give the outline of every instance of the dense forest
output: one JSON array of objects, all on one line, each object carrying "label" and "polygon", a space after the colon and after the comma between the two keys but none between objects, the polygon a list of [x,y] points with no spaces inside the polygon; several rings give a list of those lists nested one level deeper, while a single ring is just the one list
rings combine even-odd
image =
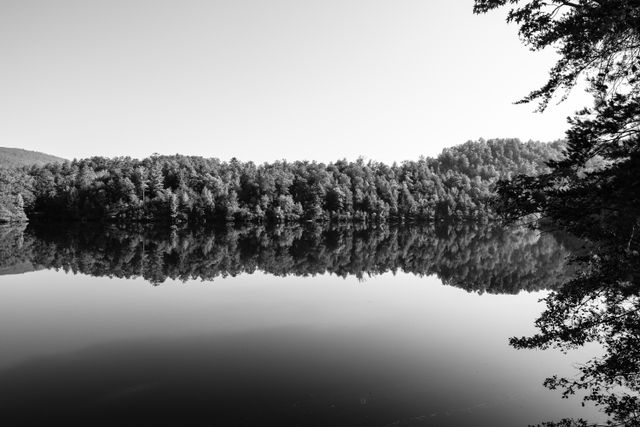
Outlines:
[{"label": "dense forest", "polygon": [[191,156],[154,156],[141,160],[124,157],[111,159],[99,157],[37,166],[0,170],[0,222],[18,221],[33,217],[70,220],[100,220],[112,222],[148,222],[183,223],[240,222],[351,221],[367,221],[372,222],[463,219],[470,220],[491,219],[494,215],[490,205],[497,181],[519,174],[539,174],[547,171],[546,161],[560,157],[563,145],[560,141],[547,144],[536,142],[523,143],[516,139],[495,140],[470,142],[445,150],[436,158],[423,158],[392,165],[360,159],[354,162],[342,160],[326,164],[307,161],[281,161],[259,165],[234,159],[228,162]]},{"label": "dense forest", "polygon": [[565,261],[568,255],[579,247],[575,241],[559,234],[543,233],[517,227],[506,228],[495,224],[451,224],[441,223],[368,227],[363,224],[285,224],[273,227],[257,226],[191,228],[143,227],[125,230],[112,226],[48,227],[44,224],[33,223],[27,227],[0,227],[0,273],[10,274],[45,268],[92,275],[126,278],[141,277],[156,285],[170,279],[185,281],[195,279],[210,281],[216,278],[261,271],[278,276],[332,274],[343,277],[354,276],[360,278],[398,271],[420,275],[436,275],[445,283],[471,292],[508,293],[554,288],[572,274]]}]

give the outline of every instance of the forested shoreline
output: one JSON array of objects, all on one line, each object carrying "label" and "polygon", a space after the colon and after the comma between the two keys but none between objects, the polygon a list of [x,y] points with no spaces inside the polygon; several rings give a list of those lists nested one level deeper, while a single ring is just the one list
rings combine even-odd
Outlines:
[{"label": "forested shoreline", "polygon": [[99,157],[11,169],[0,169],[0,222],[24,221],[29,218],[82,221],[177,223],[195,224],[227,222],[244,223],[278,223],[308,221],[359,221],[363,222],[461,220],[485,221],[495,218],[492,202],[497,181],[520,174],[535,175],[548,171],[545,161],[560,158],[563,142],[542,143],[530,141],[524,143],[514,138],[472,141],[444,150],[437,158],[424,158],[392,165],[360,159],[353,162],[342,160],[326,164],[309,161],[281,161],[258,165],[233,159],[229,161],[182,155],[164,156],[156,155],[140,160],[127,157],[111,158]]}]

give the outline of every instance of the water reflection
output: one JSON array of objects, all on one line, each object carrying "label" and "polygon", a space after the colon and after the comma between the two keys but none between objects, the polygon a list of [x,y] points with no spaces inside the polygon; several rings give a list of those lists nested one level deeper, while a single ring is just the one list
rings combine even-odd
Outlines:
[{"label": "water reflection", "polygon": [[387,273],[367,279],[366,287],[356,280],[326,275],[303,278],[297,276],[279,277],[259,272],[216,281],[215,285],[190,282],[186,286],[171,280],[156,288],[143,281],[74,275],[52,270],[0,278],[0,336],[4,347],[0,355],[0,419],[6,425],[173,425],[196,426],[216,425],[459,426],[522,426],[550,417],[582,414],[577,402],[566,402],[543,389],[541,382],[550,372],[571,373],[571,364],[585,355],[515,351],[506,344],[509,336],[532,333],[532,321],[539,312],[538,294],[524,292],[517,296],[479,294],[441,285],[435,277]]},{"label": "water reflection", "polygon": [[134,231],[115,228],[83,227],[55,227],[35,224],[26,229],[4,229],[2,241],[0,272],[8,273],[43,268],[100,276],[125,278],[142,277],[156,286],[169,278],[182,280],[197,279],[207,280],[260,270],[278,276],[305,276],[330,273],[341,277],[354,276],[358,278],[399,271],[420,275],[436,275],[446,284],[477,292],[516,294],[522,290],[532,291],[553,288],[570,276],[566,261],[569,249],[575,243],[556,235],[537,232],[522,228],[506,228],[488,225],[424,225],[377,227],[300,225],[273,228],[257,227],[214,229],[139,229]]},{"label": "water reflection", "polygon": [[[576,361],[588,361],[593,351],[570,353],[517,351],[507,345],[508,337],[534,334],[533,321],[540,312],[540,292],[520,292],[554,288],[570,275],[564,259],[576,245],[562,236],[516,228],[446,224],[376,228],[307,225],[272,228],[257,227],[214,229],[131,229],[34,225],[0,229],[0,341],[0,419],[12,425],[358,425],[401,426],[522,425],[567,416],[603,419],[591,409],[585,413],[577,401],[567,402],[544,390],[541,382],[549,375],[571,376]],[[204,280],[203,286],[179,286],[181,281]],[[27,276],[13,273],[42,270]]]}]

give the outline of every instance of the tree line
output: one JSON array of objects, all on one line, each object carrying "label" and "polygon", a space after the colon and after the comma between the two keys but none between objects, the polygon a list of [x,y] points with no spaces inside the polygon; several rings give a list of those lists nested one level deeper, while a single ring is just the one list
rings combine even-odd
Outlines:
[{"label": "tree line", "polygon": [[485,220],[495,217],[491,205],[497,181],[519,174],[538,174],[548,171],[545,161],[561,156],[562,143],[521,142],[515,138],[470,142],[445,150],[436,158],[423,158],[392,165],[360,159],[352,162],[341,160],[327,164],[310,161],[280,161],[258,165],[233,159],[229,161],[182,155],[164,156],[156,155],[140,160],[127,157],[113,158],[97,157],[23,168],[0,170],[0,220],[33,218],[79,220],[101,220],[113,222],[163,222],[167,223],[260,222],[280,223],[302,221],[367,221],[372,222],[464,219],[469,220]]}]

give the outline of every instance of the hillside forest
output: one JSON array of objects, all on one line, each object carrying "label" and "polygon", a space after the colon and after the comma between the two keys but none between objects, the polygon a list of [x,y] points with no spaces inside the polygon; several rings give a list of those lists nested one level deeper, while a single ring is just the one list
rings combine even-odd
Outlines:
[{"label": "hillside forest", "polygon": [[170,156],[156,155],[140,160],[127,157],[110,158],[96,157],[78,160],[0,169],[0,222],[24,221],[32,218],[80,221],[178,223],[198,224],[227,222],[244,223],[279,223],[309,221],[357,221],[362,222],[458,220],[486,221],[496,217],[492,205],[497,181],[521,174],[534,175],[547,172],[546,160],[560,158],[563,148],[562,142],[543,143],[513,139],[481,140],[444,149],[438,157],[388,164],[360,159],[353,162],[342,160],[326,164],[310,161],[279,161],[257,165],[251,162],[177,155]]}]

